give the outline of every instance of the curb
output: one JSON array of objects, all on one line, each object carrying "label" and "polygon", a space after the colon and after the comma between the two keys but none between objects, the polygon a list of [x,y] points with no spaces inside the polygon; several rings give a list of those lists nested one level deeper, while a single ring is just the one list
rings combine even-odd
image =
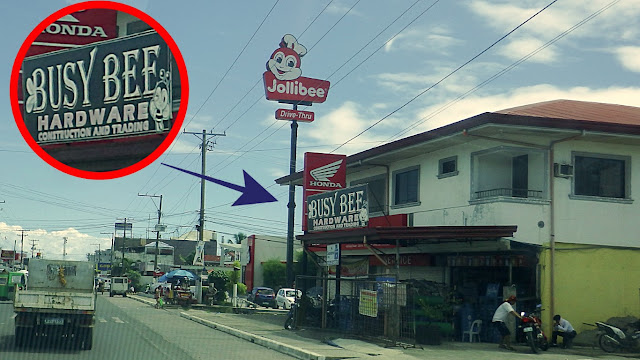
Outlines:
[{"label": "curb", "polygon": [[[326,356],[315,353],[274,340],[240,330],[208,320],[182,312],[179,315],[184,318],[195,322],[213,329],[221,331],[240,338],[281,353],[292,356],[298,359],[307,360],[327,360]],[[133,295],[128,298],[153,306],[155,305],[155,300],[148,300],[145,298]]]},{"label": "curb", "polygon": [[296,347],[274,340],[233,328],[194,316],[181,312],[180,316],[206,326],[232,335],[273,350],[304,360],[326,360],[325,356]]}]

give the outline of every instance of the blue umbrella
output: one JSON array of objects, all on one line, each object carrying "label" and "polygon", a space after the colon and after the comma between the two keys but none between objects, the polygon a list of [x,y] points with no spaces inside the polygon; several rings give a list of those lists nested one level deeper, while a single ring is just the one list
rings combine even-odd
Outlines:
[{"label": "blue umbrella", "polygon": [[[178,269],[170,272],[162,276],[165,277],[166,275],[166,279],[181,278],[187,277],[190,281],[196,278],[194,274],[188,271],[180,269]],[[158,280],[160,281],[162,277]]]},{"label": "blue umbrella", "polygon": [[158,278],[158,282],[167,282],[168,279],[166,274],[162,275],[162,276]]}]

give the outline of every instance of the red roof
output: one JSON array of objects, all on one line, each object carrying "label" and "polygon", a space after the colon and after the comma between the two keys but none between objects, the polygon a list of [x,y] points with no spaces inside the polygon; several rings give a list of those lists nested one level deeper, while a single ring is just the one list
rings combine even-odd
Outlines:
[{"label": "red roof", "polygon": [[621,105],[560,99],[521,106],[498,111],[494,113],[513,115],[574,120],[592,121],[595,122],[617,124],[640,125],[640,108],[636,107]]}]

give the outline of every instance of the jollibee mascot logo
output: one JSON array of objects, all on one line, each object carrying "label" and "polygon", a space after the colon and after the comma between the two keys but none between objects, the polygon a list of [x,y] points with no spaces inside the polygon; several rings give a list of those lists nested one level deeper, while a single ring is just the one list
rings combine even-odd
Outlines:
[{"label": "jollibee mascot logo", "polygon": [[282,39],[280,43],[280,48],[276,49],[272,54],[266,65],[268,71],[271,71],[278,80],[293,80],[299,78],[303,71],[300,69],[301,59],[307,52],[307,48],[298,43],[297,39],[292,34],[287,34]]}]

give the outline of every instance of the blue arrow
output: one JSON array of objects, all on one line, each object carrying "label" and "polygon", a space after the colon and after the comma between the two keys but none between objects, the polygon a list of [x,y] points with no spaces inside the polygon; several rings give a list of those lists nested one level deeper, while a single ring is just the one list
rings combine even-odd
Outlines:
[{"label": "blue arrow", "polygon": [[247,172],[243,170],[245,187],[244,187],[220,180],[204,175],[170,165],[163,163],[161,164],[186,173],[206,180],[229,188],[241,192],[242,194],[231,206],[254,204],[270,202],[274,202],[278,200],[274,197],[248,174]]}]

